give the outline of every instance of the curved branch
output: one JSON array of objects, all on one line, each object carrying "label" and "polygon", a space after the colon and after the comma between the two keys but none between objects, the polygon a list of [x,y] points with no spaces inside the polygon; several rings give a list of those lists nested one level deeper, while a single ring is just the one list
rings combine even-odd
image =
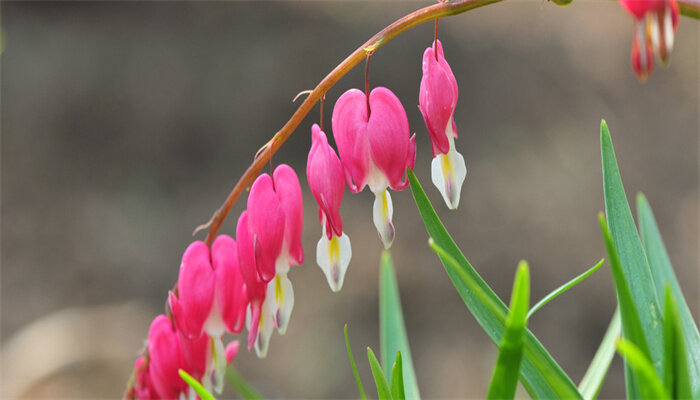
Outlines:
[{"label": "curved branch", "polygon": [[[194,234],[203,229],[209,228],[206,243],[210,246],[220,227],[243,190],[255,179],[264,166],[298,126],[311,109],[335,83],[365,58],[368,53],[375,51],[406,30],[437,18],[458,14],[503,0],[455,0],[436,4],[415,11],[399,19],[376,34],[352,53],[329,73],[311,92],[284,126],[270,140],[241,177],[224,202],[206,224],[201,225],[195,229]],[[700,18],[700,0],[677,0],[682,14],[694,18]]]},{"label": "curved branch", "polygon": [[288,121],[273,137],[265,148],[247,169],[232,190],[223,204],[213,215],[209,222],[195,229],[195,235],[200,229],[209,228],[206,240],[207,245],[211,245],[221,225],[242,192],[260,172],[264,166],[292,133],[311,109],[334,84],[361,61],[365,59],[367,53],[375,51],[401,33],[422,23],[442,17],[458,14],[502,0],[455,0],[426,7],[411,13],[396,21],[376,34],[351,54],[326,76],[307,97]]}]

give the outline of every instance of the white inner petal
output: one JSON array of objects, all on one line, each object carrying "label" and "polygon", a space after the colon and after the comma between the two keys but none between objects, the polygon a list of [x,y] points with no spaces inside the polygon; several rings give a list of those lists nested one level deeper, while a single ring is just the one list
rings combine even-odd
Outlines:
[{"label": "white inner petal", "polygon": [[375,199],[373,207],[373,220],[376,228],[386,250],[389,249],[394,239],[395,231],[392,223],[393,213],[393,205],[391,197],[386,187],[385,188],[375,192]]},{"label": "white inner petal", "polygon": [[266,299],[270,299],[272,311],[273,320],[276,324],[279,333],[284,334],[287,328],[294,304],[294,295],[292,285],[286,274],[280,274],[278,273],[272,281],[268,284],[267,288]]},{"label": "white inner petal", "polygon": [[336,292],[340,291],[343,285],[345,274],[349,265],[352,255],[350,239],[344,232],[340,237],[334,236],[329,240],[324,233],[318,243],[316,252],[318,264],[326,276],[329,285],[332,291]]},{"label": "white inner petal", "polygon": [[431,167],[431,175],[433,183],[441,193],[446,205],[451,209],[457,209],[460,199],[462,186],[467,174],[467,170],[463,156],[457,152],[454,143],[454,139],[450,136],[450,151],[446,154],[439,154],[432,160]]}]

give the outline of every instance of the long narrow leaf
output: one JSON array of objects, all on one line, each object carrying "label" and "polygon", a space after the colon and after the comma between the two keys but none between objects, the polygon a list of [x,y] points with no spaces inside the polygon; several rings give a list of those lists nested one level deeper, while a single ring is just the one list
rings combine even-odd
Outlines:
[{"label": "long narrow leaf", "polygon": [[[499,343],[502,337],[504,329],[504,318],[500,318],[469,289],[468,283],[464,280],[464,276],[468,276],[477,283],[501,312],[504,317],[508,309],[469,263],[452,239],[439,219],[413,172],[409,169],[407,173],[410,181],[411,190],[429,236],[433,238],[437,244],[453,257],[456,262],[456,271],[449,267],[445,258],[440,257],[448,275],[465,304],[480,325],[495,343]],[[573,383],[548,353],[532,333],[528,329],[526,333],[520,379],[530,396],[534,398],[582,398]]]},{"label": "long narrow leaf", "polygon": [[403,378],[406,396],[411,399],[419,399],[420,396],[404,322],[399,292],[392,258],[390,251],[384,251],[381,258],[380,272],[379,293],[380,349],[382,363],[386,375],[390,376],[393,358],[398,350],[402,353],[402,362]]},{"label": "long narrow leaf", "polygon": [[676,302],[685,343],[686,356],[688,364],[691,388],[695,398],[700,398],[700,334],[682,292],[672,266],[664,244],[651,208],[645,196],[640,193],[637,198],[638,221],[643,242],[657,291],[657,295],[660,299],[663,295],[659,290],[669,284]]},{"label": "long narrow leaf", "polygon": [[[625,307],[621,304],[623,336],[633,341],[649,358],[660,375],[663,355],[663,337],[661,311],[654,281],[644,250],[641,243],[625,193],[607,124],[602,120],[600,136],[605,204],[605,208],[613,244],[619,257],[621,275],[616,277],[616,288],[620,287],[618,281],[623,279],[629,289],[634,309]],[[632,313],[638,315],[647,347],[631,336],[624,316]],[[628,382],[629,395],[635,398],[639,395]]]},{"label": "long narrow leaf", "polygon": [[558,288],[546,296],[542,299],[529,311],[527,316],[528,320],[538,310],[549,302],[570,289],[587,278],[600,268],[604,263],[604,259],[601,259],[597,264],[580,275],[571,280]]},{"label": "long narrow leaf", "polygon": [[529,307],[529,299],[530,289],[528,264],[521,260],[516,273],[511,297],[510,310],[506,323],[505,332],[500,344],[497,360],[487,394],[487,399],[513,399],[516,391],[522,357],[524,336],[527,324],[527,311]]},{"label": "long narrow leaf", "polygon": [[179,368],[178,372],[180,376],[197,394],[202,400],[215,400],[214,396],[210,393],[195,379],[185,371]]},{"label": "long narrow leaf", "polygon": [[683,335],[677,305],[673,296],[670,286],[666,285],[664,304],[664,339],[665,343],[664,372],[664,381],[666,389],[672,398],[677,399],[688,399],[692,398],[692,394],[690,384],[690,380]]},{"label": "long narrow leaf", "polygon": [[391,389],[392,396],[394,400],[405,400],[406,398],[404,386],[402,366],[402,359],[401,352],[397,351],[396,359],[393,365],[391,373],[390,385]]},{"label": "long narrow leaf", "polygon": [[[635,306],[632,292],[626,279],[608,226],[604,216],[601,212],[599,215],[599,222],[608,254],[619,307],[621,315],[622,335],[631,342],[648,358],[650,353],[640,316]],[[625,363],[626,368],[625,372],[627,392],[628,398],[639,398],[641,394],[640,389],[641,383],[637,381],[629,365]]]},{"label": "long narrow leaf", "polygon": [[370,365],[373,376],[377,390],[379,400],[391,400],[392,398],[391,392],[386,378],[382,369],[373,351],[368,346],[367,352]]},{"label": "long narrow leaf", "polygon": [[367,399],[356,365],[349,341],[348,328],[347,324],[345,324],[344,329],[344,334],[346,346],[347,351],[349,359],[359,392],[362,399]]},{"label": "long narrow leaf", "polygon": [[593,359],[579,385],[579,390],[585,400],[592,400],[597,398],[615,354],[615,344],[621,333],[621,325],[619,308],[617,308],[606,331],[602,341]]},{"label": "long narrow leaf", "polygon": [[640,398],[647,399],[671,399],[665,389],[663,384],[651,362],[641,349],[629,340],[622,338],[617,341],[617,349],[636,376],[635,381],[639,382]]},{"label": "long narrow leaf", "polygon": [[264,400],[265,398],[249,385],[232,366],[228,366],[226,370],[226,377],[229,383],[237,392],[242,398],[249,400]]}]

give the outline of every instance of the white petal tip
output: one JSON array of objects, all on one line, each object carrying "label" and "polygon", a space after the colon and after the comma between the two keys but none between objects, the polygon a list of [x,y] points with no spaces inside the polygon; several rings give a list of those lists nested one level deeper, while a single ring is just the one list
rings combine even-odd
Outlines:
[{"label": "white petal tip", "polygon": [[324,273],[327,279],[329,286],[333,292],[339,292],[343,286],[345,274],[349,265],[352,256],[352,252],[349,237],[343,233],[340,237],[334,236],[329,240],[325,234],[322,236],[317,245],[317,263]]},{"label": "white petal tip", "polygon": [[463,156],[452,148],[447,154],[440,154],[433,158],[431,165],[431,175],[433,183],[440,192],[448,208],[452,210],[456,210],[459,204],[462,186],[467,175],[467,171]]}]

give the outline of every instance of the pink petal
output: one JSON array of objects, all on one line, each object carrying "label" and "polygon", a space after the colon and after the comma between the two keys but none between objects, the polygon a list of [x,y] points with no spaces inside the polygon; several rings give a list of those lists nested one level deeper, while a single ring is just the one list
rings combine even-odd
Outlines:
[{"label": "pink petal", "polygon": [[188,338],[198,338],[202,332],[203,325],[211,312],[215,287],[215,275],[210,263],[209,254],[209,249],[203,241],[196,241],[187,248],[183,256],[178,279],[178,298],[182,307],[183,317],[187,322],[187,331],[183,332]]},{"label": "pink petal", "polygon": [[367,130],[372,162],[382,171],[392,185],[399,184],[407,166],[407,161],[410,150],[410,132],[406,113],[400,101],[389,89],[382,87],[376,87],[370,94],[370,104],[371,112]]},{"label": "pink petal", "polygon": [[[415,162],[416,154],[416,136],[415,134],[411,136],[409,146],[409,152],[407,156],[406,167],[413,170]],[[405,175],[402,182],[396,182],[391,185],[392,189],[399,191],[403,190],[409,185],[409,181]]]},{"label": "pink petal", "polygon": [[639,20],[643,19],[646,13],[650,11],[658,9],[663,6],[665,0],[620,0],[619,2],[625,10]]},{"label": "pink petal", "polygon": [[185,387],[185,383],[179,376],[178,369],[184,367],[183,358],[177,334],[172,325],[170,320],[164,315],[159,315],[153,321],[150,327],[148,337],[149,365],[152,373],[151,377],[153,385],[161,398],[174,398]]},{"label": "pink petal", "polygon": [[226,346],[225,351],[225,356],[227,364],[228,364],[232,363],[236,356],[238,352],[239,348],[239,341],[236,340],[231,342]]},{"label": "pink petal", "polygon": [[197,379],[201,379],[205,374],[210,337],[206,334],[197,339],[193,340],[188,339],[181,334],[179,336],[179,341],[185,363],[184,370]]},{"label": "pink petal", "polygon": [[278,197],[274,190],[272,178],[267,174],[262,174],[256,180],[252,186],[248,200],[249,226],[254,235],[253,241],[256,253],[256,266],[261,278],[264,282],[270,281],[275,275],[275,263],[281,251],[285,230],[285,217],[283,209]]},{"label": "pink petal", "polygon": [[319,217],[322,221],[324,214],[327,226],[325,230],[327,235],[334,233],[339,237],[342,233],[342,220],[340,216],[339,209],[344,194],[345,186],[342,164],[332,148],[328,143],[325,133],[321,131],[318,125],[314,124],[312,128],[312,144],[307,163],[307,179],[312,193],[322,212]]},{"label": "pink petal", "polygon": [[239,218],[236,231],[239,265],[239,269],[242,277],[245,284],[247,296],[251,302],[256,301],[263,302],[265,295],[265,291],[266,285],[261,280],[257,271],[254,252],[254,247],[252,241],[252,235],[249,228],[248,211],[244,211]]},{"label": "pink petal", "polygon": [[333,109],[332,126],[334,136],[340,157],[346,173],[347,184],[351,191],[358,192],[362,190],[366,184],[369,171],[369,144],[367,140],[367,125],[368,119],[366,97],[364,93],[357,89],[350,89],[339,98]]},{"label": "pink petal", "polygon": [[458,90],[454,75],[444,57],[441,44],[438,40],[437,44],[438,52],[438,60],[436,60],[433,46],[427,48],[424,53],[422,66],[423,74],[420,86],[419,101],[419,108],[423,116],[430,136],[434,157],[438,154],[446,154],[449,150],[449,139],[447,133],[448,124],[452,123],[453,131],[456,137],[456,125],[452,119],[458,98]]},{"label": "pink petal", "polygon": [[291,258],[291,265],[300,265],[304,259],[304,253],[301,239],[303,224],[303,203],[301,189],[297,175],[291,167],[285,164],[281,164],[274,170],[274,181],[275,191],[278,197],[283,210],[285,219],[284,226],[285,231],[284,237],[289,247],[289,254]]},{"label": "pink petal", "polygon": [[239,266],[237,243],[229,236],[220,234],[214,242],[211,249],[212,259],[212,263],[216,277],[216,283],[217,287],[216,292],[219,297],[218,301],[223,320],[226,325],[229,332],[234,333],[240,332],[240,330],[236,331],[236,327],[242,327],[240,320],[245,318],[246,299],[244,289],[244,285]]}]

